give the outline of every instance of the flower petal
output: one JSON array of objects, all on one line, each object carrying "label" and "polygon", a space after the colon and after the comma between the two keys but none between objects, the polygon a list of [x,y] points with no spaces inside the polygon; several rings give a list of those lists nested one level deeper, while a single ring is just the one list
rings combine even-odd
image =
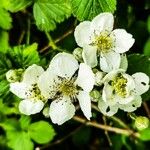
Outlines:
[{"label": "flower petal", "polygon": [[71,78],[72,76],[78,68],[78,63],[77,61],[72,54],[67,53],[63,52],[64,53],[60,53],[55,56],[51,61],[50,66],[49,64],[49,69],[53,71],[54,73],[55,74],[61,77],[67,77]]},{"label": "flower petal", "polygon": [[51,119],[53,123],[60,125],[69,120],[75,115],[75,108],[71,101],[69,97],[63,97],[60,101],[60,99],[54,101],[50,104],[50,108],[49,113]]},{"label": "flower petal", "polygon": [[23,77],[23,81],[21,81],[27,84],[31,84],[29,85],[36,83],[39,77],[44,71],[44,69],[42,67],[35,64],[33,64],[33,65],[28,67],[25,71]]},{"label": "flower petal", "polygon": [[141,95],[147,91],[148,91],[149,87],[149,78],[145,73],[139,72],[132,75],[133,79],[134,77],[135,85],[135,92],[137,95]]},{"label": "flower petal", "polygon": [[44,105],[44,104],[41,100],[29,99],[25,99],[27,100],[22,100],[19,105],[19,108],[20,112],[26,115],[29,115],[38,113],[43,109]]},{"label": "flower petal", "polygon": [[103,101],[107,103],[107,104],[111,106],[111,105],[115,105],[117,103],[117,99],[114,97],[117,95],[113,94],[113,87],[106,83],[104,83],[104,86],[102,92],[102,97]]},{"label": "flower petal", "polygon": [[105,72],[109,72],[113,70],[119,69],[120,64],[121,60],[121,58],[120,54],[117,53],[112,51],[112,52],[107,53],[103,54],[101,54],[100,59],[100,66],[101,70]]},{"label": "flower petal", "polygon": [[85,91],[90,92],[93,88],[95,82],[95,78],[94,73],[93,73],[91,68],[87,65],[83,63],[81,63],[79,67],[78,77],[77,78],[75,82],[78,86],[79,86]]},{"label": "flower petal", "polygon": [[142,99],[141,96],[136,96],[134,100],[127,104],[123,105],[119,105],[119,108],[127,112],[131,112],[135,111],[138,107],[140,107],[142,103]]},{"label": "flower petal", "polygon": [[58,77],[58,76],[53,73],[52,70],[49,69],[43,73],[39,78],[38,82],[38,86],[41,91],[41,94],[46,98],[50,98],[50,99],[54,98],[54,97],[57,92],[57,86],[61,81]]},{"label": "flower petal", "polygon": [[10,91],[14,94],[20,98],[23,98],[21,99],[27,98],[26,91],[28,91],[28,86],[24,83],[20,82],[22,83],[18,82],[14,82],[16,83],[10,83]]},{"label": "flower petal", "polygon": [[118,105],[117,104],[115,105],[109,106],[107,102],[104,102],[101,98],[98,102],[98,107],[103,114],[109,116],[113,116],[116,112],[117,114],[118,109]]},{"label": "flower petal", "polygon": [[83,48],[82,56],[85,63],[91,67],[93,68],[93,67],[97,66],[97,51],[96,47],[88,45],[85,45]]},{"label": "flower petal", "polygon": [[91,116],[92,116],[91,111],[91,102],[89,93],[88,93],[84,91],[80,91],[78,95],[77,94],[77,98],[78,98],[81,109],[83,112],[85,116],[89,121]]},{"label": "flower petal", "polygon": [[119,96],[116,96],[115,98],[118,102],[120,104],[127,104],[134,100],[135,98],[135,96],[134,95],[130,95],[130,96],[123,98]]},{"label": "flower petal", "polygon": [[123,53],[129,50],[133,45],[135,41],[136,40],[132,37],[133,36],[125,31],[127,30],[121,29],[115,29],[111,34],[115,36],[115,50],[114,48],[115,52],[119,53]]},{"label": "flower petal", "polygon": [[120,67],[118,68],[125,70],[126,71],[128,67],[128,61],[126,55],[127,54],[121,54],[121,58]]},{"label": "flower petal", "polygon": [[111,13],[105,12],[107,13],[102,13],[97,16],[92,20],[91,24],[91,28],[95,30],[93,31],[97,34],[98,34],[102,31],[108,30],[106,31],[112,31],[113,27],[114,21],[113,15]]},{"label": "flower petal", "polygon": [[91,43],[91,39],[90,35],[91,37],[90,28],[91,22],[89,21],[85,21],[81,23],[75,28],[74,36],[75,36],[76,43],[77,41],[78,46],[82,47],[86,44],[90,44]]}]

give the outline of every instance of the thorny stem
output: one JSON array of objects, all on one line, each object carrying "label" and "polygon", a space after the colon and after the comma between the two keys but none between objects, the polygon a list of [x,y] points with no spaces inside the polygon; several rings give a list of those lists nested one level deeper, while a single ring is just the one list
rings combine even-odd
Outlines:
[{"label": "thorny stem", "polygon": [[139,133],[133,131],[128,129],[124,129],[113,127],[106,125],[101,124],[93,121],[88,121],[85,119],[81,118],[78,116],[74,116],[73,119],[78,122],[85,124],[87,126],[89,126],[97,128],[108,131],[113,132],[119,134],[127,135],[128,136],[132,136],[138,138],[139,138],[140,134],[139,136]]}]

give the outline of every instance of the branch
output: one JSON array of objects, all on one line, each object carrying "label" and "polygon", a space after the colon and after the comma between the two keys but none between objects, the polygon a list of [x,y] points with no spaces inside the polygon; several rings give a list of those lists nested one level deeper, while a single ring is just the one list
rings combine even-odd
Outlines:
[{"label": "branch", "polygon": [[96,122],[92,121],[88,121],[84,119],[79,117],[80,116],[74,116],[73,119],[78,122],[85,124],[85,125],[95,127],[100,129],[105,130],[119,134],[123,134],[128,136],[132,136],[138,138],[139,138],[139,133],[133,131],[129,129],[124,129],[113,127],[106,125],[100,124]]}]

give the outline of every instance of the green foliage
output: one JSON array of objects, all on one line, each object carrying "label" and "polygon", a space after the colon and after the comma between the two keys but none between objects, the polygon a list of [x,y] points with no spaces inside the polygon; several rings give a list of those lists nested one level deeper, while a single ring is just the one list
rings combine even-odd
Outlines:
[{"label": "green foliage", "polygon": [[5,1],[7,0],[2,0],[2,4],[4,8],[12,12],[16,12],[21,10],[28,6],[32,3],[32,0],[9,0]]},{"label": "green foliage", "polygon": [[42,144],[47,143],[53,139],[56,133],[55,132],[52,126],[48,123],[44,121],[40,121],[38,122],[32,123],[29,127],[29,133],[32,139],[36,142],[40,144]]},{"label": "green foliage", "polygon": [[0,30],[0,52],[1,52],[5,53],[9,47],[9,39],[8,32],[3,30]]},{"label": "green foliage", "polygon": [[36,23],[36,24],[40,30],[44,31],[48,31],[53,30],[56,28],[56,22],[59,23],[63,21],[64,21],[64,19],[69,17],[71,14],[71,10],[70,6],[66,0],[48,0],[37,0],[34,4],[33,8],[34,16]]},{"label": "green foliage", "polygon": [[[131,75],[137,72],[142,72],[146,74],[150,77],[150,57],[142,55],[143,54],[133,54],[128,56],[128,61],[129,65],[128,67],[128,71]],[[141,96],[143,96],[143,100],[149,100],[150,96],[150,90],[149,88],[148,92],[147,92],[143,95]]]},{"label": "green foliage", "polygon": [[8,28],[9,30],[12,26],[11,22],[12,24],[12,19],[9,13],[10,12],[8,12],[4,9],[1,7],[0,8],[0,28],[8,30]]},{"label": "green foliage", "polygon": [[87,127],[84,127],[82,128],[73,135],[72,139],[76,146],[77,145],[78,146],[85,145],[89,142],[91,133],[91,129]]},{"label": "green foliage", "polygon": [[86,20],[91,20],[97,15],[102,12],[111,12],[113,13],[116,9],[116,0],[93,0],[95,1],[91,0],[70,0],[72,8],[73,13],[76,18],[77,16],[77,19],[81,21]]},{"label": "green foliage", "polygon": [[31,45],[25,46],[27,45],[16,46],[11,49],[10,49],[5,53],[0,53],[0,96],[4,95],[3,96],[8,94],[9,90],[9,85],[6,79],[5,75],[8,70],[16,68],[25,68],[33,64],[38,64],[40,61],[39,55],[37,51],[37,46],[39,46],[35,43],[34,43]]},{"label": "green foliage", "polygon": [[140,139],[144,141],[150,141],[150,128],[146,128],[148,129],[145,129],[141,131],[140,132]]},{"label": "green foliage", "polygon": [[28,133],[27,133],[23,131],[17,132],[19,131],[9,131],[7,132],[8,142],[8,146],[15,150],[33,150],[33,145],[32,141],[31,141],[29,136]]}]

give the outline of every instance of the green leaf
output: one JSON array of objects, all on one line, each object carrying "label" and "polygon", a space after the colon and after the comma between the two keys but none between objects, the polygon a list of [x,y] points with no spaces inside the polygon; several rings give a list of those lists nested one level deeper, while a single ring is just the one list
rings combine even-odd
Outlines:
[{"label": "green leaf", "polygon": [[6,52],[9,47],[9,39],[8,32],[3,30],[0,30],[0,52],[6,53]]},{"label": "green leaf", "polygon": [[144,53],[146,56],[150,56],[150,37],[146,42],[144,46]]},{"label": "green leaf", "polygon": [[31,120],[30,116],[22,115],[20,119],[19,120],[21,127],[21,128],[25,130],[26,128],[27,130],[30,124]]},{"label": "green leaf", "polygon": [[116,9],[116,0],[70,0],[72,8],[73,13],[75,17],[77,17],[78,20],[82,21],[87,20],[91,20],[100,13],[105,12],[111,12],[113,13]]},{"label": "green leaf", "polygon": [[48,123],[44,121],[40,121],[38,122],[32,123],[29,127],[29,134],[32,139],[36,142],[40,144],[42,144],[50,142],[52,139],[53,141],[54,135],[55,137],[55,132],[52,126]]},{"label": "green leaf", "polygon": [[47,31],[54,30],[56,27],[56,23],[60,23],[60,22],[64,21],[64,19],[69,17],[71,14],[71,9],[69,3],[68,4],[66,0],[38,0],[34,3],[33,10],[34,16],[36,23],[37,27],[41,30],[43,31]]},{"label": "green leaf", "polygon": [[2,6],[6,9],[12,12],[16,12],[21,10],[28,6],[32,3],[32,0],[2,0]]},{"label": "green leaf", "polygon": [[73,135],[72,139],[74,144],[78,146],[84,145],[88,145],[86,144],[89,143],[90,138],[91,134],[91,129],[89,127],[86,127],[82,128]]},{"label": "green leaf", "polygon": [[37,43],[33,43],[33,44],[28,46],[26,45],[16,46],[9,50],[8,54],[11,59],[12,63],[13,64],[15,68],[24,68],[33,64],[38,64],[40,60],[37,50],[37,45],[38,47]]},{"label": "green leaf", "polygon": [[28,133],[27,133],[23,131],[8,131],[6,135],[7,135],[8,141],[8,146],[12,148],[14,150],[33,150],[34,145],[33,145],[32,141],[31,141],[29,136]]},{"label": "green leaf", "polygon": [[150,128],[146,128],[148,129],[145,129],[139,132],[140,134],[140,139],[144,141],[150,141]]},{"label": "green leaf", "polygon": [[[143,54],[131,54],[133,55],[129,55],[128,58],[128,71],[130,75],[131,75],[137,72],[142,72],[146,74],[150,77],[150,57],[142,55]],[[146,93],[142,95],[143,100],[149,100],[150,98],[150,88]]]},{"label": "green leaf", "polygon": [[6,29],[7,30],[11,28],[12,26],[11,21],[12,23],[12,19],[9,13],[10,12],[8,12],[4,9],[0,7],[0,28]]}]

